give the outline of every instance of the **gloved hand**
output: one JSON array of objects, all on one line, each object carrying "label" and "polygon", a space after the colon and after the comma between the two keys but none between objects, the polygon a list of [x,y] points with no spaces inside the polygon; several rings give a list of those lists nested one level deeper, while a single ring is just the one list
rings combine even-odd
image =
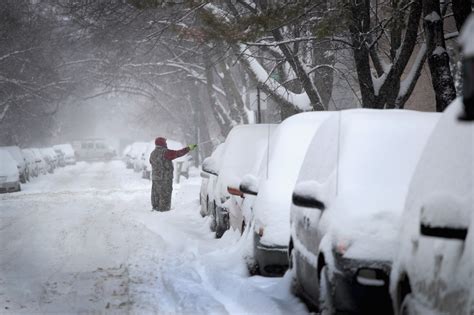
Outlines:
[{"label": "gloved hand", "polygon": [[192,144],[188,145],[188,147],[190,150],[190,151],[194,150],[197,146],[197,144]]}]

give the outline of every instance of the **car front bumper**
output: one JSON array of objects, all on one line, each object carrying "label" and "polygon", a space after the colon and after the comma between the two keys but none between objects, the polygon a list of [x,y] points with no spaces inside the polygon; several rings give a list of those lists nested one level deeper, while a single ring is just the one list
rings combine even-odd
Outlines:
[{"label": "car front bumper", "polygon": [[20,182],[18,181],[14,181],[16,182],[6,182],[0,183],[0,193],[4,193],[20,191]]},{"label": "car front bumper", "polygon": [[281,276],[285,273],[288,268],[288,246],[269,246],[261,243],[261,239],[260,234],[254,233],[254,257],[259,267],[259,271],[261,275],[266,276]]},{"label": "car front bumper", "polygon": [[392,305],[389,290],[390,263],[377,261],[369,261],[349,259],[342,258],[340,254],[335,254],[336,268],[338,269],[332,273],[333,277],[330,281],[333,287],[333,296],[334,306],[337,311],[358,314],[393,314]]}]

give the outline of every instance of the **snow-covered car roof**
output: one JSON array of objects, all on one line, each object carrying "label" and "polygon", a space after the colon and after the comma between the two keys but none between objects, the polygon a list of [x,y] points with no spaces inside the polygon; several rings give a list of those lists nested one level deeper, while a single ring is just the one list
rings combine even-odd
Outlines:
[{"label": "snow-covered car roof", "polygon": [[18,172],[17,163],[11,155],[6,149],[2,148],[0,148],[0,176],[4,176],[11,177],[15,176],[18,177]]},{"label": "snow-covered car roof", "polygon": [[24,157],[19,147],[17,146],[6,146],[0,148],[7,150],[17,163],[21,165],[24,165]]},{"label": "snow-covered car roof", "polygon": [[406,201],[406,209],[418,208],[421,201],[426,200],[428,196],[438,192],[447,193],[457,196],[468,198],[472,198],[474,190],[474,123],[461,122],[456,119],[463,110],[462,99],[458,98],[447,108],[426,145],[417,167],[410,185],[410,189]]},{"label": "snow-covered car roof", "polygon": [[292,192],[302,163],[311,140],[321,124],[333,114],[332,112],[311,112],[298,114],[285,119],[275,130],[272,135],[268,146],[261,161],[258,173],[258,193],[253,208],[255,212],[255,228],[258,232],[261,226],[265,229],[260,241],[265,244],[272,245],[288,245],[290,232],[289,225],[290,209]]},{"label": "snow-covered car roof", "polygon": [[219,174],[217,181],[217,192],[222,196],[228,196],[227,186],[238,188],[242,179],[242,177],[256,169],[267,147],[268,140],[276,126],[273,124],[254,124],[250,125],[239,125],[234,127],[229,133],[225,141],[221,158],[220,157],[218,166]]},{"label": "snow-covered car roof", "polygon": [[399,221],[403,208],[410,179],[427,140],[440,116],[438,113],[426,113],[403,110],[380,110],[354,109],[340,112],[324,122],[315,135],[309,148],[298,177],[297,183],[309,181],[313,183],[310,190],[315,197],[325,203],[326,209],[323,213],[324,226],[329,226],[329,237],[333,238],[332,243],[342,240],[351,245],[344,255],[354,258],[379,259],[390,260],[394,254]]}]

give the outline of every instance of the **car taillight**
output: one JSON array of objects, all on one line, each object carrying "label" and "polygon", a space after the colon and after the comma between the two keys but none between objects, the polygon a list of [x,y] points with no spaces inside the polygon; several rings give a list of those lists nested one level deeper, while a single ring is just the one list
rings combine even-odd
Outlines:
[{"label": "car taillight", "polygon": [[351,244],[351,242],[347,240],[343,239],[338,241],[335,247],[336,252],[342,255],[344,255],[347,251]]}]

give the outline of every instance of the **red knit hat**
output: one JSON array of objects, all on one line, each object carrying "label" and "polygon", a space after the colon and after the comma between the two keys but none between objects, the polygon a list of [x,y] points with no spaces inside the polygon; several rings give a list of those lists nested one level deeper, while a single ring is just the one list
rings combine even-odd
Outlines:
[{"label": "red knit hat", "polygon": [[165,147],[167,146],[166,139],[166,138],[161,137],[157,137],[155,140],[155,145]]}]

